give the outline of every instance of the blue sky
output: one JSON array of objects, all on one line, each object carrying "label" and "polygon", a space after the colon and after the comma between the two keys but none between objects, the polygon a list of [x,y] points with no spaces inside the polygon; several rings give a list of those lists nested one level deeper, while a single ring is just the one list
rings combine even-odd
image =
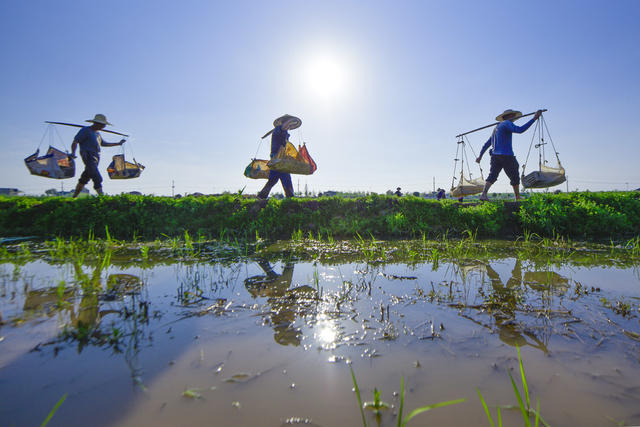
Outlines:
[{"label": "blue sky", "polygon": [[[509,2],[505,1],[271,1],[216,2],[212,1],[29,1],[4,0],[0,15],[0,91],[0,144],[5,157],[0,173],[0,187],[15,187],[35,195],[62,183],[29,175],[22,160],[37,148],[49,120],[81,123],[97,113],[105,113],[115,129],[133,135],[124,152],[148,167],[138,180],[109,181],[105,169],[118,148],[103,148],[100,166],[107,194],[136,189],[145,193],[170,194],[173,180],[176,193],[239,191],[255,194],[265,181],[245,179],[242,172],[252,157],[267,158],[270,142],[259,138],[270,129],[273,119],[287,112],[302,117],[303,127],[291,132],[294,145],[305,141],[319,168],[312,176],[294,176],[294,186],[316,191],[349,190],[383,192],[400,186],[405,191],[430,191],[433,186],[451,188],[457,134],[492,122],[506,107],[528,112],[547,107],[546,120],[568,176],[570,189],[608,190],[640,187],[639,143],[640,65],[640,3],[634,0]],[[514,152],[524,163],[533,130],[514,137]],[[56,146],[69,148],[76,130],[60,126]],[[469,136],[471,145],[477,152],[491,132],[487,130]],[[502,174],[493,190],[509,191],[508,179]],[[65,190],[75,186],[75,178],[64,181]],[[489,168],[487,155],[482,164],[486,176]]]}]

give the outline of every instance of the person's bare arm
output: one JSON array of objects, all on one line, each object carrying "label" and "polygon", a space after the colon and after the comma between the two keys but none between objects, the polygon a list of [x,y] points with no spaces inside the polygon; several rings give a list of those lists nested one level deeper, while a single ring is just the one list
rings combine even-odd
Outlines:
[{"label": "person's bare arm", "polygon": [[127,141],[124,139],[121,140],[121,141],[114,143],[110,143],[103,140],[101,142],[101,146],[106,147],[121,146],[119,145],[125,144],[123,143]]}]

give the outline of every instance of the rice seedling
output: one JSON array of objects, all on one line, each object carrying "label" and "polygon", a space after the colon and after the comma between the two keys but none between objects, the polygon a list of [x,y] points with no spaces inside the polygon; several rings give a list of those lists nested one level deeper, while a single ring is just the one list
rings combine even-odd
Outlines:
[{"label": "rice seedling", "polygon": [[318,293],[318,298],[322,299],[322,292],[323,290],[321,286],[320,288],[319,282],[320,282],[319,278],[319,274],[316,268],[313,273],[313,280],[314,286],[316,290]]},{"label": "rice seedling", "polygon": [[[489,409],[482,394],[478,388],[476,388],[477,393],[480,399],[484,409],[486,415],[491,426],[491,427],[495,427],[496,424],[494,422]],[[498,426],[502,427],[502,421],[501,416],[500,407],[497,407],[497,418]]]},{"label": "rice seedling", "polygon": [[64,280],[61,280],[56,287],[56,294],[58,298],[57,305],[58,308],[62,308],[69,305],[69,301],[68,303],[65,299],[66,283]]},{"label": "rice seedling", "polygon": [[106,270],[111,264],[111,260],[112,252],[110,251],[106,251],[102,260],[100,267],[100,271]]},{"label": "rice seedling", "polygon": [[194,241],[187,230],[185,230],[184,235],[184,253],[188,256],[198,256],[200,252],[200,248],[196,248],[196,245],[194,245]]},{"label": "rice seedling", "polygon": [[430,257],[432,264],[432,269],[435,271],[439,268],[440,254],[439,250],[436,248],[432,248],[431,250]]},{"label": "rice seedling", "polygon": [[350,365],[350,370],[354,386],[354,390],[355,390],[358,403],[358,406],[360,411],[363,424],[363,427],[367,427],[366,419],[363,405],[360,392],[355,376],[354,372],[352,367]]},{"label": "rice seedling", "polygon": [[[519,346],[516,346],[518,357],[518,361],[523,391],[521,394],[510,372],[509,374],[510,380],[518,405],[518,406],[507,405],[502,407],[502,409],[519,409],[526,427],[531,427],[531,417],[534,416],[534,425],[537,427],[541,422],[544,426],[549,427],[549,425],[542,417],[540,413],[540,403],[538,399],[535,410],[531,405],[530,395]],[[480,390],[476,389],[478,395],[480,399],[489,422],[492,427],[496,426],[488,406]],[[497,426],[502,427],[502,419],[500,410],[501,406],[497,406]]]},{"label": "rice seedling", "polygon": [[374,400],[370,401],[364,402],[363,407],[365,409],[373,411],[376,421],[377,425],[380,426],[381,424],[382,410],[386,410],[389,408],[389,404],[385,402],[380,399],[380,391],[376,388],[374,388],[373,396],[374,394]]},{"label": "rice seedling", "polygon": [[327,234],[327,242],[332,245],[335,243],[334,238],[330,231],[327,231],[326,236]]},{"label": "rice seedling", "polygon": [[144,245],[140,247],[140,252],[143,260],[148,260],[149,250],[149,246]]},{"label": "rice seedling", "polygon": [[429,405],[427,405],[417,408],[412,411],[405,417],[403,417],[404,401],[405,390],[404,389],[404,377],[401,377],[401,383],[400,406],[398,416],[398,420],[397,427],[404,427],[412,419],[416,416],[420,414],[436,408],[448,406],[461,403],[467,400],[465,398],[441,402]]},{"label": "rice seedling", "polygon": [[372,261],[376,259],[376,250],[378,249],[375,240],[372,235],[371,243],[367,243],[357,231],[356,233],[356,242],[360,251],[365,257],[368,261]]},{"label": "rice seedling", "polygon": [[640,236],[637,236],[633,238],[629,240],[628,240],[624,247],[630,252],[633,257],[636,257],[640,255]]},{"label": "rice seedling", "polygon": [[42,421],[41,427],[45,427],[48,424],[59,408],[66,399],[68,394],[66,393],[65,393],[54,406],[47,416],[43,422]]},{"label": "rice seedling", "polygon": [[[106,246],[110,247],[122,245],[123,243],[112,237],[109,231],[109,229],[108,225],[105,225],[105,236],[106,240],[105,242]],[[88,241],[94,244],[96,244],[100,242],[91,239]]]},{"label": "rice seedling", "polygon": [[188,251],[193,252],[193,242],[188,230],[185,230],[184,235],[184,237],[185,247]]},{"label": "rice seedling", "polygon": [[[224,242],[228,233],[228,231],[226,227],[222,227],[218,232],[218,240],[222,241]],[[257,231],[256,232],[257,234]]]},{"label": "rice seedling", "polygon": [[294,242],[298,242],[302,241],[303,237],[303,233],[301,229],[299,228],[296,230],[294,230],[291,236],[291,240]]},{"label": "rice seedling", "polygon": [[[360,390],[352,367],[350,366],[351,375],[362,419],[363,427],[367,427],[367,424],[364,409],[373,410],[375,416],[377,425],[381,426],[381,420],[382,410],[389,408],[389,404],[381,400],[381,392],[376,388],[374,388],[374,401],[362,402]],[[409,421],[420,414],[434,409],[464,402],[466,399],[459,399],[441,402],[416,408],[405,417],[403,412],[404,408],[405,393],[404,384],[404,378],[402,375],[401,380],[400,403],[398,414],[397,427],[405,427]]]}]

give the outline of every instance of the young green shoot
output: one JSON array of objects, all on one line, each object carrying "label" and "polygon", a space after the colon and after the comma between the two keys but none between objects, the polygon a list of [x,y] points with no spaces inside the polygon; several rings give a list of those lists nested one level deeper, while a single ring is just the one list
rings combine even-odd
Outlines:
[{"label": "young green shoot", "polygon": [[49,422],[54,415],[62,404],[66,399],[67,397],[67,393],[65,393],[54,406],[48,415],[43,422],[42,421],[41,427],[45,427]]}]

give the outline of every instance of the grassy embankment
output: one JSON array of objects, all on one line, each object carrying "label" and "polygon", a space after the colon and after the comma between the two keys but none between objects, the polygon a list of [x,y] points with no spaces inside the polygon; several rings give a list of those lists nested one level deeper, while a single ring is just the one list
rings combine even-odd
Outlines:
[{"label": "grassy embankment", "polygon": [[0,197],[0,236],[87,237],[152,240],[159,237],[184,235],[184,231],[209,238],[234,238],[252,240],[257,238],[289,238],[297,233],[305,236],[312,232],[313,236],[398,238],[458,236],[470,231],[478,236],[513,239],[532,232],[542,237],[562,236],[576,239],[608,241],[628,238],[640,235],[640,193],[630,192],[602,193],[537,194],[520,204],[499,202],[479,204],[459,204],[451,200],[440,202],[415,197],[373,196],[351,199],[328,197],[313,199],[300,198],[265,202],[240,196],[197,197],[174,198],[130,195],[82,198]]}]

